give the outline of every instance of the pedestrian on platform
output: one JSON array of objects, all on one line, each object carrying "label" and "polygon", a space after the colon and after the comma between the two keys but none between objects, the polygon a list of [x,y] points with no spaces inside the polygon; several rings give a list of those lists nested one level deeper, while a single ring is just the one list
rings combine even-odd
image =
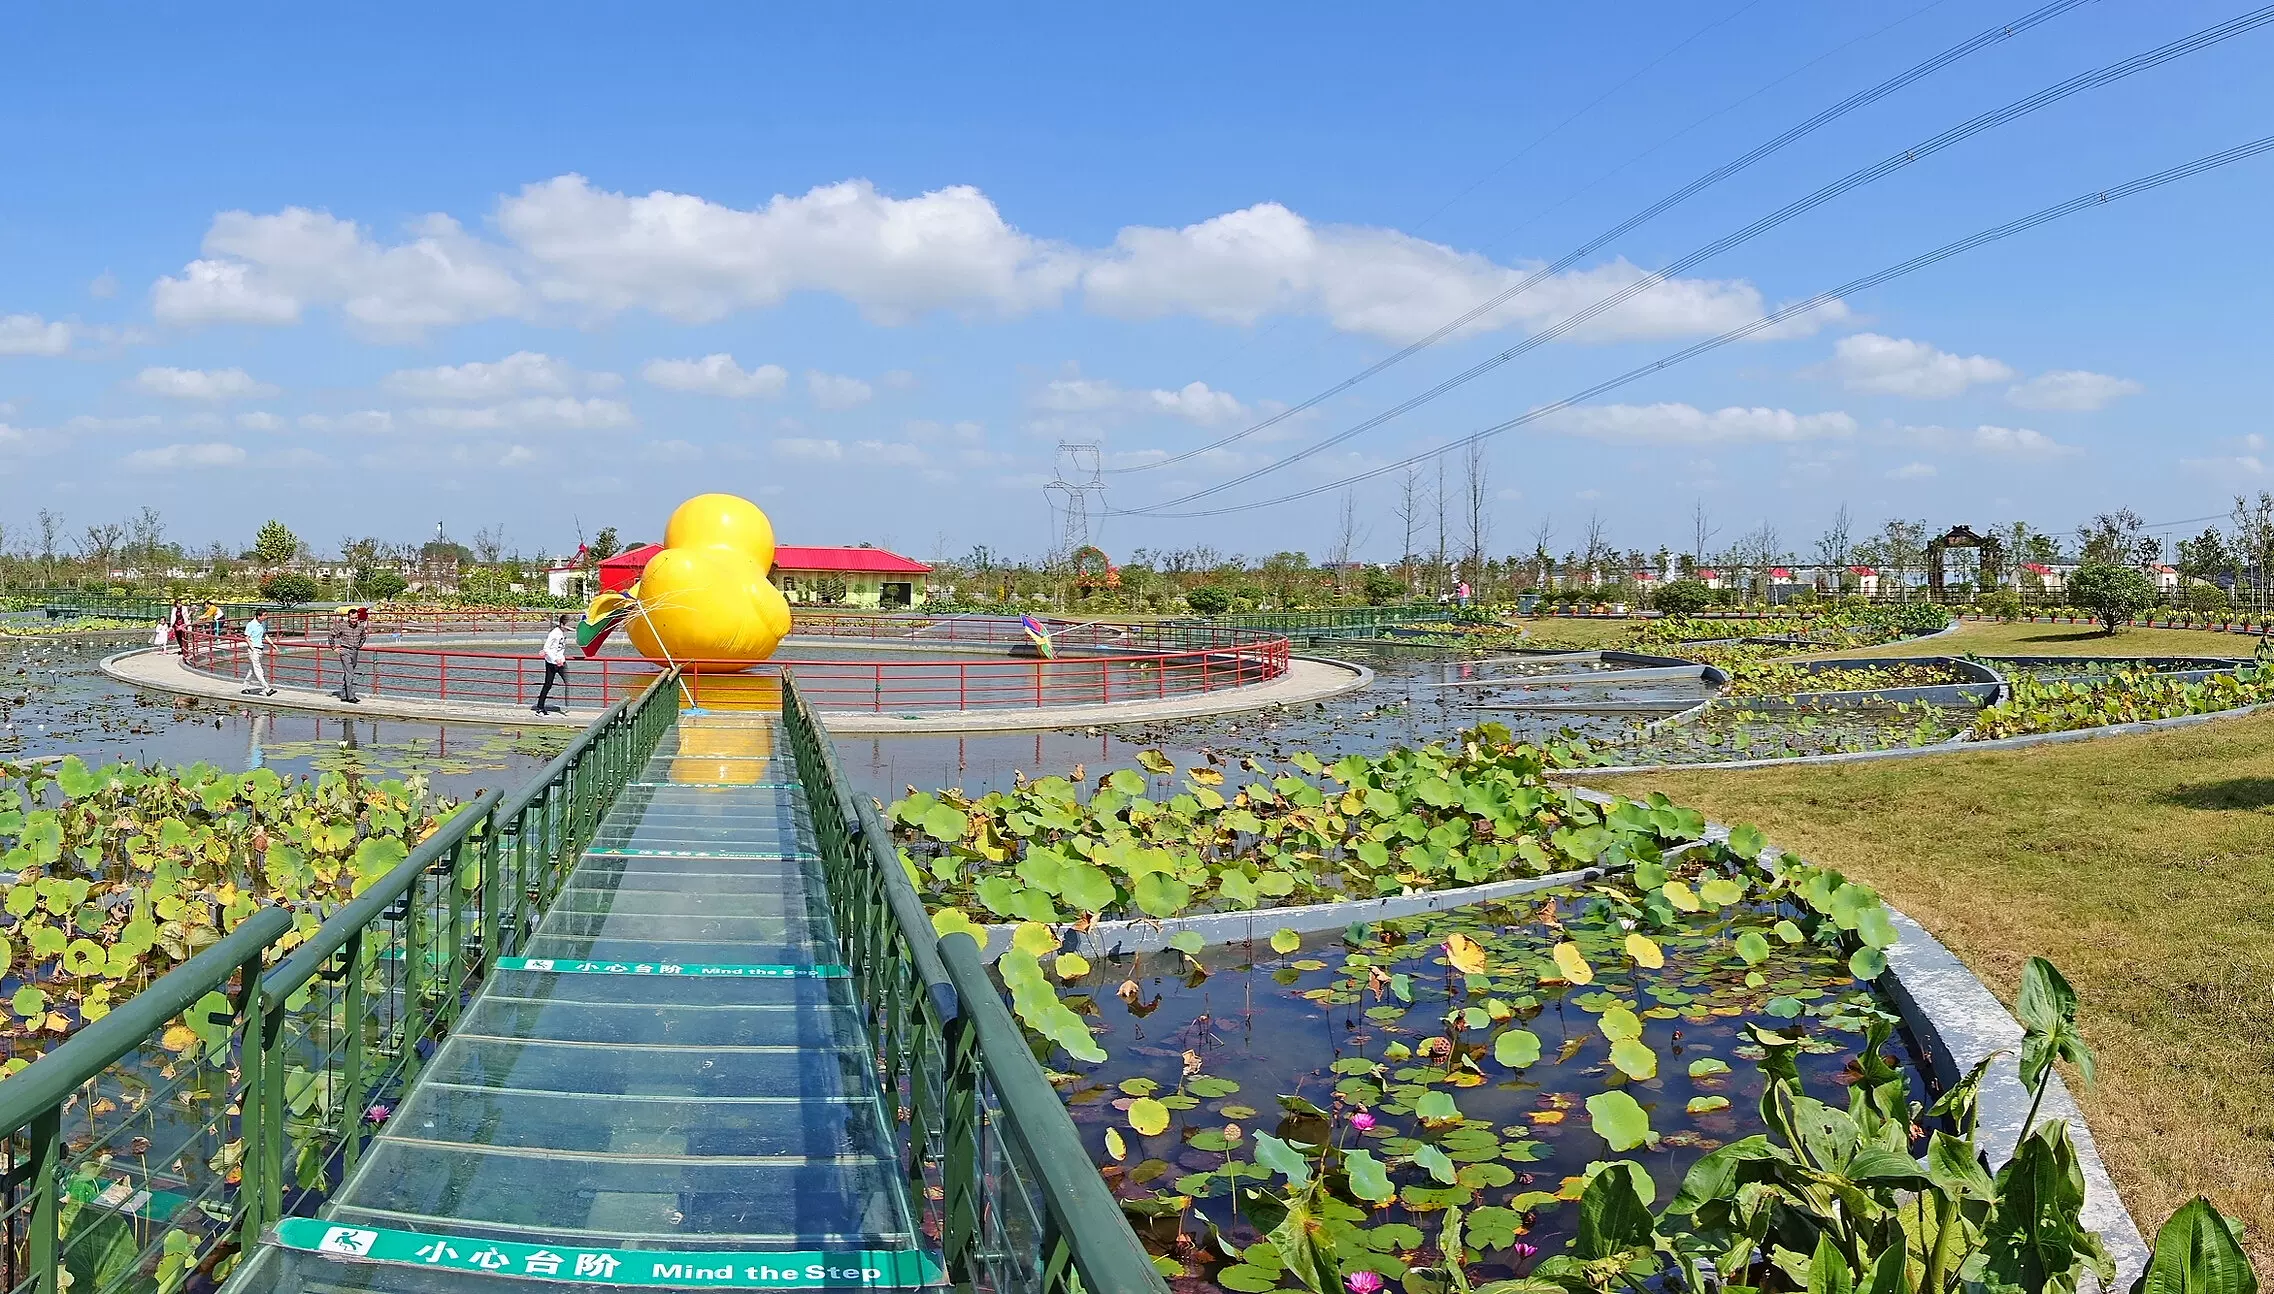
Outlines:
[{"label": "pedestrian on platform", "polygon": [[360,608],[342,610],[340,619],[331,632],[330,645],[339,656],[342,669],[342,689],[333,695],[349,704],[361,704],[356,689],[362,651],[368,634],[368,610]]},{"label": "pedestrian on platform", "polygon": [[248,666],[246,681],[251,685],[243,689],[243,693],[272,696],[278,691],[270,684],[263,655],[267,649],[268,628],[263,610],[255,610],[244,629]]},{"label": "pedestrian on platform", "polygon": [[[533,710],[537,713],[566,713],[567,671],[567,649],[572,640],[569,615],[559,616],[543,642],[541,653],[544,664],[544,677],[539,696]],[[547,708],[556,680],[561,685],[563,706]]]}]

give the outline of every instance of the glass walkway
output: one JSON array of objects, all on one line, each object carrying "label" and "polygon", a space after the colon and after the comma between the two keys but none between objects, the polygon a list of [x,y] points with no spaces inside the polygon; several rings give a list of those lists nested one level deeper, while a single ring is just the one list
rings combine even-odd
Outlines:
[{"label": "glass walkway", "polygon": [[519,956],[503,958],[395,1110],[384,1112],[382,1129],[321,1218],[283,1220],[232,1286],[279,1291],[441,1291],[512,1288],[499,1278],[655,1288],[913,1288],[940,1282],[941,1263],[917,1224],[892,1107],[878,1087],[876,1058],[838,948],[813,828],[777,713],[683,713],[638,778],[620,794]]}]

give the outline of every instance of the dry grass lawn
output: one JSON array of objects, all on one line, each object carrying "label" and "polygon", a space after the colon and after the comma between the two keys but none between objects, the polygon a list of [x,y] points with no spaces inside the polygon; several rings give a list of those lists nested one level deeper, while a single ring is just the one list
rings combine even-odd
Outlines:
[{"label": "dry grass lawn", "polygon": [[[2099,1060],[2099,1085],[2078,1093],[2117,1184],[2147,1232],[2192,1195],[2203,1194],[2248,1225],[2247,1242],[2261,1271],[2274,1271],[2274,716],[2256,716],[2163,733],[2012,751],[1769,770],[1698,770],[1603,779],[1597,784],[1629,795],[1655,788],[1724,822],[1754,821],[1774,840],[1872,885],[1947,943],[2010,1007],[2025,957],[2047,955],[2079,989],[2084,1031]],[[2061,626],[1983,625],[2002,636],[2059,633]],[[2202,651],[2175,631],[2167,650]],[[2151,650],[2145,629],[2118,638]]]}]

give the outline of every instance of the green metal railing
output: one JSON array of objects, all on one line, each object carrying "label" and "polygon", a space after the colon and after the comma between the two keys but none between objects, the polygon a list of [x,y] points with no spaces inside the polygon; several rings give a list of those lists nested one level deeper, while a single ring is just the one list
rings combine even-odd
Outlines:
[{"label": "green metal railing", "polygon": [[280,1217],[311,1212],[354,1165],[386,1104],[408,1085],[497,958],[519,950],[618,791],[636,775],[678,712],[676,671],[603,713],[556,759],[513,794],[488,793],[460,809],[387,874],[299,941],[287,911],[269,907],[0,1085],[0,1133],[8,1138],[3,1207],[6,1291],[35,1294],[174,1291],[196,1274],[216,1280]]},{"label": "green metal railing", "polygon": [[861,995],[887,1087],[909,1113],[907,1175],[917,1199],[941,1199],[941,1235],[949,1278],[959,1288],[1061,1294],[1165,1294],[1166,1284],[1095,1169],[1074,1125],[988,975],[975,941],[965,933],[939,938],[875,808],[849,790],[821,724],[791,678],[784,679],[782,716],[820,844],[843,952]]}]

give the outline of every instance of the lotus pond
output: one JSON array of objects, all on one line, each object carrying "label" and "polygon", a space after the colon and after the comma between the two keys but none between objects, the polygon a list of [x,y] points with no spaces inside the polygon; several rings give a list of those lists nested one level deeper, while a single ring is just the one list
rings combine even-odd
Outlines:
[{"label": "lotus pond", "polygon": [[[1787,906],[1741,901],[1654,934],[1657,956],[1634,960],[1618,913],[1637,910],[1631,887],[1559,890],[1524,904],[1485,905],[1304,940],[1103,960],[1059,987],[1061,999],[1091,1020],[1107,1062],[1068,1065],[1060,1085],[1094,1158],[1153,1249],[1177,1264],[1180,1288],[1253,1291],[1299,1286],[1269,1234],[1303,1165],[1330,1157],[1328,1194],[1317,1210],[1337,1266],[1395,1277],[1444,1261],[1446,1220],[1457,1217],[1471,1281],[1518,1277],[1573,1238],[1590,1165],[1625,1154],[1646,1200],[1668,1201],[1699,1156],[1760,1129],[1757,1028],[1799,1040],[1801,1079],[1812,1094],[1840,1105],[1881,1008],[1836,949],[1805,938]],[[1593,974],[1574,983],[1556,948],[1575,947]],[[1925,1094],[1908,1054],[1887,1056]]]}]

